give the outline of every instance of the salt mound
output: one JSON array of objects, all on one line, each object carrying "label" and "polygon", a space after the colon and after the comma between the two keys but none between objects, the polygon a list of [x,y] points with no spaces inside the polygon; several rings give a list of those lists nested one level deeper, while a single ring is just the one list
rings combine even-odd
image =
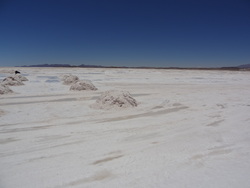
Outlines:
[{"label": "salt mound", "polygon": [[64,75],[62,79],[63,83],[63,84],[68,85],[72,84],[78,81],[80,79],[76,76],[72,75]]},{"label": "salt mound", "polygon": [[78,81],[72,84],[70,88],[70,90],[79,90],[77,91],[86,90],[97,90],[97,89],[90,81],[86,81],[87,80],[83,81]]},{"label": "salt mound", "polygon": [[23,81],[27,81],[29,80],[25,77],[19,74],[17,75],[16,75],[13,77],[17,80]]},{"label": "salt mound", "polygon": [[20,79],[14,76],[15,77],[11,76],[10,76],[4,79],[3,80],[1,84],[5,85],[14,86],[24,85],[21,80],[18,80]]},{"label": "salt mound", "polygon": [[1,96],[3,94],[13,93],[13,91],[6,85],[4,85],[0,84],[0,92]]},{"label": "salt mound", "polygon": [[103,93],[96,101],[96,102],[92,107],[100,109],[110,109],[115,108],[115,109],[119,108],[123,108],[136,107],[138,104],[136,100],[131,96],[129,92],[125,91],[111,90]]}]

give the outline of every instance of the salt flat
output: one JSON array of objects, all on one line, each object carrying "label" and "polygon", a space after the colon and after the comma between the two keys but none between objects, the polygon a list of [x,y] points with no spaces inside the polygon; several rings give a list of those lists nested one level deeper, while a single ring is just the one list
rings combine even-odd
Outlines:
[{"label": "salt flat", "polygon": [[[86,187],[127,187],[139,188],[152,187],[190,188],[199,187],[206,188],[223,187],[227,188],[234,187],[247,188],[250,184],[250,73],[242,71],[207,71],[189,70],[113,69],[67,68],[16,68],[30,80],[23,85],[10,87],[15,93],[0,96],[0,188],[62,188],[73,187],[77,188]],[[103,92],[112,89],[129,91],[139,103],[138,107],[119,110],[98,110],[90,107]],[[63,85],[60,79],[63,75],[69,73],[77,76],[81,79],[89,80],[99,89],[96,91],[70,91],[68,85]],[[15,68],[0,68],[1,78],[8,75],[7,71]]]}]

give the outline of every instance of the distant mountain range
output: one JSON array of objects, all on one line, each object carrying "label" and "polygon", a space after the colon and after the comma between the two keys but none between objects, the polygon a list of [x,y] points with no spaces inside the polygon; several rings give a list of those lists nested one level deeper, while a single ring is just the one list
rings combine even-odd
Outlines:
[{"label": "distant mountain range", "polygon": [[92,65],[87,65],[83,64],[76,66],[68,64],[40,64],[36,65],[30,65],[18,66],[21,67],[77,67],[94,68],[142,68],[147,69],[151,68],[158,69],[190,69],[207,70],[214,70],[212,69],[221,70],[235,70],[250,69],[250,64],[246,64],[237,66],[229,67],[209,68],[191,68],[173,67],[135,67],[117,66],[110,66]]},{"label": "distant mountain range", "polygon": [[250,64],[246,64],[238,66],[238,68],[245,69],[245,68],[248,69],[250,68]]},{"label": "distant mountain range", "polygon": [[88,65],[80,64],[82,65],[76,66],[75,66],[67,64],[40,64],[36,65],[25,65],[20,67],[101,67],[103,66]]}]

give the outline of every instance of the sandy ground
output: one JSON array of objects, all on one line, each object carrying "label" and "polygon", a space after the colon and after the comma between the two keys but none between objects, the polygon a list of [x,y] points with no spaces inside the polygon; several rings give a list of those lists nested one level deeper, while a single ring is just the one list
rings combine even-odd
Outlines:
[{"label": "sandy ground", "polygon": [[[190,188],[199,187],[206,188],[223,187],[227,188],[236,187],[246,188],[250,186],[250,76],[250,72],[175,70],[143,70],[121,69],[53,68],[16,68],[30,80],[22,86],[10,87],[15,93],[0,96],[0,188],[43,188],[92,187],[99,188],[122,187],[144,188],[148,187],[167,188]],[[111,89],[128,90],[139,103],[137,108],[121,110],[97,110],[89,107],[103,92]],[[97,91],[70,91],[68,85],[63,85],[59,78],[68,73],[75,75],[82,79],[90,80],[98,89]],[[5,71],[15,68],[0,68],[0,78],[10,75]]]}]

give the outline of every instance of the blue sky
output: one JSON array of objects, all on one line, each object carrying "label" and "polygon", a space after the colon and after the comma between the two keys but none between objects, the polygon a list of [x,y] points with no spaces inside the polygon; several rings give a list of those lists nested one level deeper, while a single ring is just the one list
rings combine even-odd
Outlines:
[{"label": "blue sky", "polygon": [[80,64],[122,66],[144,66],[209,67],[232,66],[250,63],[250,0],[149,0],[39,0],[35,1],[19,0],[0,0],[0,66],[13,66],[42,64],[46,63],[51,64],[55,63],[76,65]]}]

